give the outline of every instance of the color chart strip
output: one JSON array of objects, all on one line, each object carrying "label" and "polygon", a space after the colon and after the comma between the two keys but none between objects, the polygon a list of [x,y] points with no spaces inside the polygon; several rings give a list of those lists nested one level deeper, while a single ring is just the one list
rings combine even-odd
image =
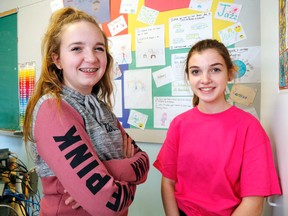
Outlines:
[{"label": "color chart strip", "polygon": [[24,119],[25,112],[28,101],[33,91],[35,83],[35,62],[26,62],[28,63],[23,63],[18,65],[19,81],[19,101],[20,125],[21,129],[23,127]]}]

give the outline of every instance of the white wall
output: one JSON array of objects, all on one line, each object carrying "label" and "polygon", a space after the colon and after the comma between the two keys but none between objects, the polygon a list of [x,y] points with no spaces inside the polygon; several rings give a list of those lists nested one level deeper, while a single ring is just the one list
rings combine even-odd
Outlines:
[{"label": "white wall", "polygon": [[288,189],[287,185],[288,179],[288,123],[288,92],[278,92],[279,64],[279,47],[278,43],[279,25],[278,17],[279,13],[278,7],[278,0],[267,0],[265,1],[261,1],[261,38],[262,56],[261,60],[262,76],[262,81],[261,121],[269,135],[275,151],[275,157],[278,167],[284,196],[273,198],[277,205],[273,210],[273,215],[277,216],[288,215]]}]

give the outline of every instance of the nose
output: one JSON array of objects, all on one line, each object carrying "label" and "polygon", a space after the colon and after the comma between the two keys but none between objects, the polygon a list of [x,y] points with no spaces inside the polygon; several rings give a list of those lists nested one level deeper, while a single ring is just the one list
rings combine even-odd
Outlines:
[{"label": "nose", "polygon": [[95,51],[93,50],[89,50],[85,52],[84,60],[87,62],[92,63],[98,61],[98,59]]},{"label": "nose", "polygon": [[210,74],[208,72],[204,72],[201,77],[201,82],[204,84],[210,83],[211,81]]}]

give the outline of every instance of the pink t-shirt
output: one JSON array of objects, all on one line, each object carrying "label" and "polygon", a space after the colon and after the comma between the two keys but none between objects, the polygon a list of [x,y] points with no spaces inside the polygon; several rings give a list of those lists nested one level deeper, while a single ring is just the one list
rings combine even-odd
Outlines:
[{"label": "pink t-shirt", "polygon": [[230,215],[240,203],[242,197],[251,196],[267,196],[275,194],[281,194],[280,187],[274,164],[270,143],[268,138],[264,130],[257,119],[250,114],[234,106],[223,112],[215,114],[205,114],[200,112],[197,107],[180,115],[173,120],[168,131],[166,139],[154,164],[155,167],[161,172],[163,176],[176,181],[175,190],[175,195],[179,208],[183,210],[188,215],[222,215],[220,216]]}]

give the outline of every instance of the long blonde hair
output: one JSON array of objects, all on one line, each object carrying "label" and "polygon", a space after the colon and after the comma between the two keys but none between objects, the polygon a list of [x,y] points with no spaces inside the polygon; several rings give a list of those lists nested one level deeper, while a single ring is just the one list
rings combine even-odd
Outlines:
[{"label": "long blonde hair", "polygon": [[52,56],[53,53],[60,55],[60,46],[63,27],[70,24],[82,21],[84,21],[92,23],[100,29],[104,37],[107,56],[107,65],[105,73],[99,82],[93,87],[92,92],[96,94],[100,100],[104,100],[111,110],[111,102],[110,97],[113,91],[113,88],[111,78],[111,71],[113,60],[108,50],[108,40],[106,36],[100,28],[98,24],[93,17],[82,11],[72,8],[63,8],[53,13],[50,19],[49,25],[42,41],[41,49],[42,57],[42,63],[41,74],[34,91],[28,103],[25,115],[23,128],[24,140],[26,142],[33,140],[31,128],[32,122],[32,113],[37,102],[42,96],[49,93],[55,96],[59,104],[60,104],[63,79],[63,75],[61,70],[57,68],[53,61]]}]

